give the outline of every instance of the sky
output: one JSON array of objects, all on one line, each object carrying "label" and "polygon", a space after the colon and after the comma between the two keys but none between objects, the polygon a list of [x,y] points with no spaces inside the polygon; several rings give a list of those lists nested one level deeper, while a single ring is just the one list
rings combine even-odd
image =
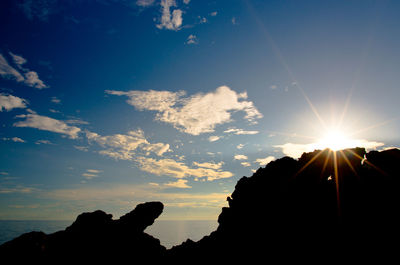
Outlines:
[{"label": "sky", "polygon": [[136,204],[148,201],[162,201],[165,207],[160,219],[171,220],[216,220],[238,180],[270,162],[284,156],[300,157],[302,153],[325,147],[326,134],[340,133],[345,147],[365,146],[370,151],[400,146],[399,98],[400,54],[400,2],[384,0],[308,1],[283,0],[275,1],[248,0],[212,1],[188,0],[37,0],[2,0],[0,7],[0,219],[74,220],[79,213],[102,209],[117,218],[134,208]]}]

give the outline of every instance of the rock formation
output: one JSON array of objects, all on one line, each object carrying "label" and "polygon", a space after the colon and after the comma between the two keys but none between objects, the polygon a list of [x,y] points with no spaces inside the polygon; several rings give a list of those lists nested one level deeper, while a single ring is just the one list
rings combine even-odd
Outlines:
[{"label": "rock formation", "polygon": [[137,205],[134,210],[117,220],[112,220],[112,215],[99,210],[89,213],[81,213],[73,224],[62,231],[47,235],[41,232],[33,232],[25,234],[0,246],[0,252],[3,260],[13,261],[17,264],[22,261],[41,262],[56,264],[61,263],[82,263],[87,262],[91,264],[96,263],[111,262],[131,260],[146,260],[151,263],[159,261],[167,249],[160,245],[160,241],[143,232],[147,226],[152,225],[154,221],[163,211],[163,204],[160,202],[150,202]]}]

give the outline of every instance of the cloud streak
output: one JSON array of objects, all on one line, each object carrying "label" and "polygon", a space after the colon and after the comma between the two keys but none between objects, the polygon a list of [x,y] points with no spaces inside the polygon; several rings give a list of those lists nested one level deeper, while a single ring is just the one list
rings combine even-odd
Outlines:
[{"label": "cloud streak", "polygon": [[15,127],[26,127],[35,128],[41,130],[49,131],[66,135],[70,138],[74,139],[78,138],[78,134],[81,130],[80,128],[73,126],[68,126],[65,122],[51,118],[46,116],[42,116],[35,113],[19,115],[18,114],[17,118],[24,118],[25,120],[17,122],[12,125]]}]

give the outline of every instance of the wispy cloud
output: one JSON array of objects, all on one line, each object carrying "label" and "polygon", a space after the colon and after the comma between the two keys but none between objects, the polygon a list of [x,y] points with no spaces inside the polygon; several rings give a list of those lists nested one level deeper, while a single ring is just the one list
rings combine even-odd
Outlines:
[{"label": "wispy cloud", "polygon": [[22,65],[26,63],[27,61],[26,59],[19,55],[14,54],[11,52],[9,52],[9,53],[13,60],[16,65],[21,69]]},{"label": "wispy cloud", "polygon": [[0,93],[0,112],[4,110],[9,111],[15,108],[26,108],[27,106],[27,102],[26,100],[12,95],[8,95]]},{"label": "wispy cloud", "polygon": [[245,167],[249,167],[252,165],[248,162],[241,162],[241,165]]},{"label": "wispy cloud", "polygon": [[136,5],[143,7],[147,7],[153,5],[155,1],[156,0],[137,0],[136,3]]},{"label": "wispy cloud", "polygon": [[0,185],[0,194],[4,194],[19,193],[25,193],[23,194],[32,193],[38,191],[38,189],[37,188],[20,185],[10,185],[6,186],[3,184],[4,185]]},{"label": "wispy cloud", "polygon": [[75,146],[74,144],[74,148],[81,151],[88,152],[89,151],[89,147],[85,146]]},{"label": "wispy cloud", "polygon": [[139,110],[150,110],[157,111],[156,119],[173,125],[177,129],[188,134],[197,135],[204,133],[214,132],[215,126],[226,123],[231,122],[231,113],[241,111],[246,113],[244,118],[251,123],[256,123],[256,119],[263,117],[251,101],[246,101],[247,93],[237,93],[226,86],[220,86],[215,91],[204,94],[200,93],[196,94],[190,97],[184,98],[185,92],[156,91],[152,90],[146,91],[126,91],[128,92],[106,90],[106,93],[119,96],[124,95],[129,97],[127,103]]},{"label": "wispy cloud", "polygon": [[259,164],[260,166],[265,165],[266,165],[270,162],[276,159],[275,158],[274,156],[269,156],[265,158],[260,158],[255,160],[255,162]]},{"label": "wispy cloud", "polygon": [[214,142],[219,140],[221,138],[218,136],[210,136],[208,139],[209,142]]},{"label": "wispy cloud", "polygon": [[18,137],[14,137],[10,138],[3,137],[2,140],[5,141],[10,141],[22,143],[25,143],[26,141]]},{"label": "wispy cloud", "polygon": [[178,30],[181,28],[182,22],[182,10],[178,9],[174,9],[171,14],[171,9],[172,7],[176,7],[176,4],[175,0],[161,0],[161,9],[162,15],[160,20],[160,24],[156,24],[157,28],[162,29],[174,30]]},{"label": "wispy cloud", "polygon": [[224,161],[223,163],[222,161],[218,163],[210,162],[199,163],[197,162],[193,162],[193,166],[194,165],[198,167],[209,168],[214,169],[218,170],[216,169],[222,169],[220,168],[224,165]]},{"label": "wispy cloud", "polygon": [[25,120],[14,123],[13,127],[28,127],[35,128],[41,130],[49,131],[66,135],[72,139],[76,139],[81,129],[77,127],[68,125],[63,121],[57,120],[46,116],[42,116],[35,113],[30,113],[28,114],[18,115],[17,118],[25,118]]},{"label": "wispy cloud", "polygon": [[234,158],[236,160],[246,160],[249,158],[245,155],[235,155]]},{"label": "wispy cloud", "polygon": [[164,186],[168,187],[179,188],[192,188],[191,186],[187,185],[188,180],[184,179],[178,179],[177,181],[165,183]]},{"label": "wispy cloud", "polygon": [[86,180],[90,180],[94,178],[99,177],[98,173],[104,172],[101,170],[91,169],[87,169],[86,172],[82,173],[82,175]]},{"label": "wispy cloud", "polygon": [[244,129],[230,128],[232,129],[225,130],[224,133],[232,133],[236,135],[254,135],[259,133],[259,131],[254,131],[256,130],[251,131],[243,130]]},{"label": "wispy cloud", "polygon": [[191,167],[187,165],[183,162],[179,162],[172,159],[161,159],[159,160],[151,158],[143,157],[139,157],[137,160],[140,170],[157,175],[164,176],[168,176],[176,178],[194,177],[197,179],[205,179],[209,181],[217,180],[218,179],[229,178],[233,176],[232,172],[227,171],[223,171],[217,166],[213,168],[207,167],[202,167],[198,165],[204,166],[204,164],[195,164],[194,163],[195,167]]},{"label": "wispy cloud", "polygon": [[4,77],[2,78],[14,79],[18,82],[22,82],[26,79],[21,75],[21,73],[11,66],[9,65],[7,61],[1,53],[0,55],[0,76]]},{"label": "wispy cloud", "polygon": [[141,129],[134,131],[130,131],[126,134],[117,134],[106,136],[102,136],[96,133],[92,132],[86,131],[86,135],[87,139],[91,142],[95,142],[102,146],[106,148],[98,153],[117,159],[124,160],[133,160],[137,152],[148,154],[153,153],[161,157],[165,152],[169,152],[170,148],[169,144],[159,143],[151,143],[145,138],[144,133]]},{"label": "wispy cloud", "polygon": [[38,140],[34,143],[38,145],[42,144],[53,145],[53,143],[51,141],[47,140]]},{"label": "wispy cloud", "polygon": [[17,66],[22,72],[20,72],[10,65],[2,54],[0,54],[0,75],[4,78],[10,79],[14,79],[18,82],[22,82],[27,85],[33,87],[40,89],[46,88],[48,87],[43,81],[39,79],[37,72],[21,67],[28,61],[20,55],[16,55],[10,52],[11,57],[12,57],[14,62]]},{"label": "wispy cloud", "polygon": [[194,44],[198,44],[198,40],[196,35],[190,34],[187,39],[185,43],[189,45]]}]

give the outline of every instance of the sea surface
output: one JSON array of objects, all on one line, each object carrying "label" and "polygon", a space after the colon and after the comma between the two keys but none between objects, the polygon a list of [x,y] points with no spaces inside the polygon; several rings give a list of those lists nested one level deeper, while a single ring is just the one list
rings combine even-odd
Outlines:
[{"label": "sea surface", "polygon": [[[216,220],[211,221],[207,220],[174,221],[170,220],[156,220],[154,224],[146,229],[145,232],[159,239],[162,245],[163,245],[167,248],[171,248],[172,246],[177,245],[189,239],[196,241],[200,240],[204,236],[208,235],[217,228],[218,224]],[[41,221],[37,220],[31,221],[25,220],[21,221],[9,220],[0,220],[0,245],[21,235],[21,234],[33,231],[41,231],[47,233],[51,233],[62,230],[71,225],[73,221]]]}]

